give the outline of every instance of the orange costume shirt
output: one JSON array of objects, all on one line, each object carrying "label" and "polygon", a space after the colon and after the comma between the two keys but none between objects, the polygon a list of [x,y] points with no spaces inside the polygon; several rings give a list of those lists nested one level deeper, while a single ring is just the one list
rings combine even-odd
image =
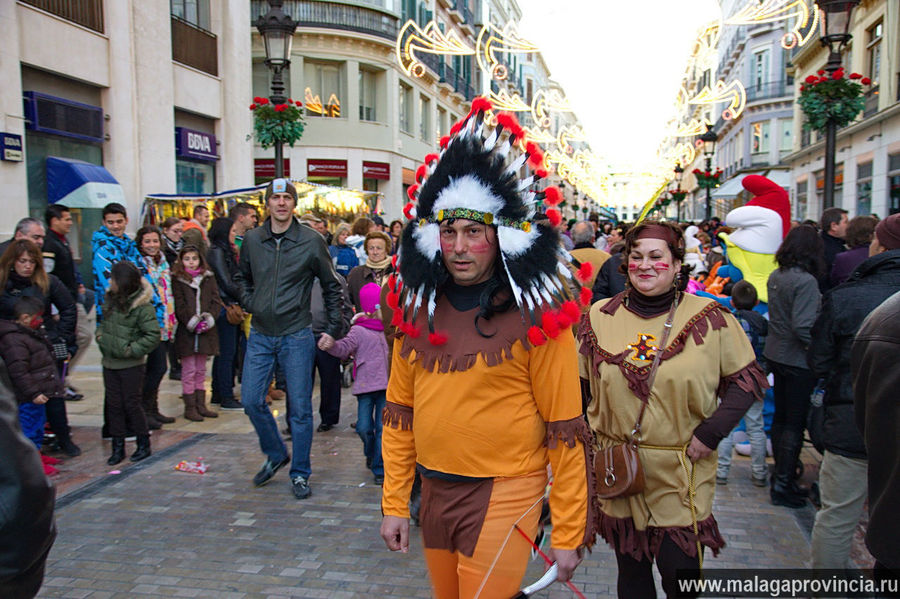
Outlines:
[{"label": "orange costume shirt", "polygon": [[543,345],[532,347],[527,340],[527,329],[518,310],[497,314],[489,321],[479,320],[479,329],[493,337],[481,337],[473,327],[478,308],[458,313],[446,299],[438,301],[435,322],[456,323],[444,345],[434,346],[425,338],[400,337],[394,344],[382,442],[385,470],[382,504],[384,515],[409,518],[408,502],[417,462],[428,470],[465,477],[488,478],[519,477],[543,471],[549,463],[553,474],[550,502],[553,524],[552,547],[571,550],[592,542],[594,527],[588,492],[590,432],[582,415],[577,351],[574,337],[568,329]]}]

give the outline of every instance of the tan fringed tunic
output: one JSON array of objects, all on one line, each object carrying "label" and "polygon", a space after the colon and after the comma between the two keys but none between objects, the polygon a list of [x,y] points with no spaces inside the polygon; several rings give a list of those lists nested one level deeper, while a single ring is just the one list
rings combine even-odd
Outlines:
[{"label": "tan fringed tunic", "polygon": [[600,501],[599,532],[614,548],[637,559],[655,557],[665,533],[691,557],[698,555],[690,493],[693,475],[693,504],[700,542],[713,550],[714,556],[724,544],[712,513],[717,457],[716,451],[692,465],[681,449],[688,445],[697,428],[717,410],[717,398],[733,385],[760,398],[767,385],[752,348],[741,326],[723,306],[711,300],[684,293],[676,311],[668,343],[663,352],[653,389],[647,389],[647,378],[669,311],[650,318],[642,317],[623,306],[624,293],[594,304],[582,320],[578,336],[580,343],[580,376],[589,381],[591,399],[586,413],[600,449],[625,442],[630,436],[641,405],[641,396],[649,401],[642,423],[643,439],[639,452],[645,475],[645,489],[640,495]]}]

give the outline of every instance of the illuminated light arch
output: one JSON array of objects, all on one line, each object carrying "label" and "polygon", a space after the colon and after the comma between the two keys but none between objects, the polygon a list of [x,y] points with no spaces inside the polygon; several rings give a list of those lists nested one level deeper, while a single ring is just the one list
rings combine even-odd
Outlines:
[{"label": "illuminated light arch", "polygon": [[462,56],[475,54],[475,50],[460,39],[456,32],[452,30],[447,34],[442,33],[434,21],[429,21],[425,28],[420,28],[413,20],[409,20],[403,26],[399,32],[395,49],[399,64],[407,75],[417,77],[423,76],[425,72],[425,66],[419,59],[417,53],[427,53],[439,55],[457,55]]},{"label": "illuminated light arch", "polygon": [[501,31],[491,24],[486,25],[481,28],[477,38],[475,56],[479,67],[493,78],[499,80],[505,80],[508,75],[507,69],[497,58],[496,53],[524,53],[540,51],[538,47],[531,42],[523,38],[519,34],[515,23],[509,22]]},{"label": "illuminated light arch", "polygon": [[710,22],[701,30],[694,44],[692,54],[699,57],[716,50],[719,41],[721,37],[721,33],[723,26],[722,20],[718,19]]},{"label": "illuminated light arch", "polygon": [[746,92],[744,86],[739,80],[735,80],[728,84],[720,80],[716,82],[712,88],[706,86],[695,96],[689,100],[689,104],[700,104],[705,105],[716,104],[721,102],[730,101],[729,105],[722,113],[722,117],[726,120],[732,120],[738,117],[743,111],[746,105]]},{"label": "illuminated light arch", "polygon": [[497,93],[491,91],[488,97],[492,104],[494,110],[513,112],[526,112],[531,110],[531,107],[523,100],[519,94],[510,94],[506,89],[502,89]]},{"label": "illuminated light arch", "polygon": [[689,122],[676,128],[672,135],[674,137],[692,137],[704,133],[707,129],[707,127],[713,124],[709,120],[704,118],[700,119],[690,119]]},{"label": "illuminated light arch", "polygon": [[[815,33],[819,18],[818,11],[815,7],[811,10],[806,0],[748,0],[746,6],[725,22],[730,25],[750,25],[794,20],[793,27],[782,37],[781,46],[786,49],[804,45]],[[807,34],[804,36],[801,31],[808,28]]]},{"label": "illuminated light arch", "polygon": [[557,140],[548,130],[539,128],[524,127],[525,130],[529,139],[539,144],[544,145],[555,144]]},{"label": "illuminated light arch", "polygon": [[568,143],[569,140],[576,141],[587,141],[587,137],[583,129],[583,128],[576,126],[571,127],[561,127],[556,139],[558,149],[568,154],[573,152],[572,146]]},{"label": "illuminated light arch", "polygon": [[542,88],[533,96],[531,107],[531,113],[534,121],[540,126],[547,129],[551,123],[549,116],[549,112],[572,112],[572,108],[567,99],[556,90],[552,89]]}]

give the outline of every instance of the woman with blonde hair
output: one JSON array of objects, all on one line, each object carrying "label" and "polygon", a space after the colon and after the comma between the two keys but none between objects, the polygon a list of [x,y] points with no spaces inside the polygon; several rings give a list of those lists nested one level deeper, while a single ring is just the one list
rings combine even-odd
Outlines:
[{"label": "woman with blonde hair", "polygon": [[355,250],[347,244],[347,240],[351,233],[351,226],[347,223],[342,222],[337,226],[333,236],[332,244],[329,249],[336,272],[346,279],[352,269],[359,265],[359,260]]}]

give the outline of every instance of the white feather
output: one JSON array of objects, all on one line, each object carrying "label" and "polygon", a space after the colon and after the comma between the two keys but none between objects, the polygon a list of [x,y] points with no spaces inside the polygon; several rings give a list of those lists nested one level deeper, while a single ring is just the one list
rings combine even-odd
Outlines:
[{"label": "white feather", "polygon": [[524,164],[527,158],[525,154],[522,154],[517,158],[507,167],[506,172],[508,174],[517,172]]},{"label": "white feather", "polygon": [[557,262],[557,271],[568,279],[571,280],[573,279],[573,274],[567,266],[561,262]]},{"label": "white feather", "polygon": [[521,308],[522,304],[522,291],[513,278],[509,270],[505,254],[501,251],[501,256],[506,273],[517,305]]},{"label": "white feather", "polygon": [[503,207],[504,203],[502,199],[491,191],[490,187],[473,175],[466,175],[457,179],[451,179],[449,184],[439,193],[433,208],[434,215],[440,210],[446,210],[458,208],[465,208],[495,214]]},{"label": "white feather", "polygon": [[432,289],[431,293],[430,291],[427,307],[429,316],[433,318],[435,312],[436,306],[436,290]]},{"label": "white feather", "polygon": [[523,191],[527,188],[534,183],[534,176],[530,176],[523,179],[521,179],[518,185],[518,191]]},{"label": "white feather", "polygon": [[530,192],[526,192],[523,196],[523,203],[527,205],[534,204],[536,195],[535,192],[528,191]]},{"label": "white feather", "polygon": [[504,142],[496,151],[499,155],[505,158],[510,150],[510,143],[508,138]]},{"label": "white feather", "polygon": [[532,227],[530,232],[526,232],[516,228],[504,226],[498,226],[498,234],[499,246],[506,255],[513,257],[518,256],[531,248],[535,240],[539,234],[536,227]]},{"label": "white feather", "polygon": [[421,225],[414,229],[413,234],[417,249],[430,260],[434,261],[440,252],[440,229],[438,224],[434,223],[429,223],[423,226]]},{"label": "white feather", "polygon": [[498,138],[498,134],[496,128],[491,134],[485,141],[483,145],[484,149],[489,152],[495,147]]}]

